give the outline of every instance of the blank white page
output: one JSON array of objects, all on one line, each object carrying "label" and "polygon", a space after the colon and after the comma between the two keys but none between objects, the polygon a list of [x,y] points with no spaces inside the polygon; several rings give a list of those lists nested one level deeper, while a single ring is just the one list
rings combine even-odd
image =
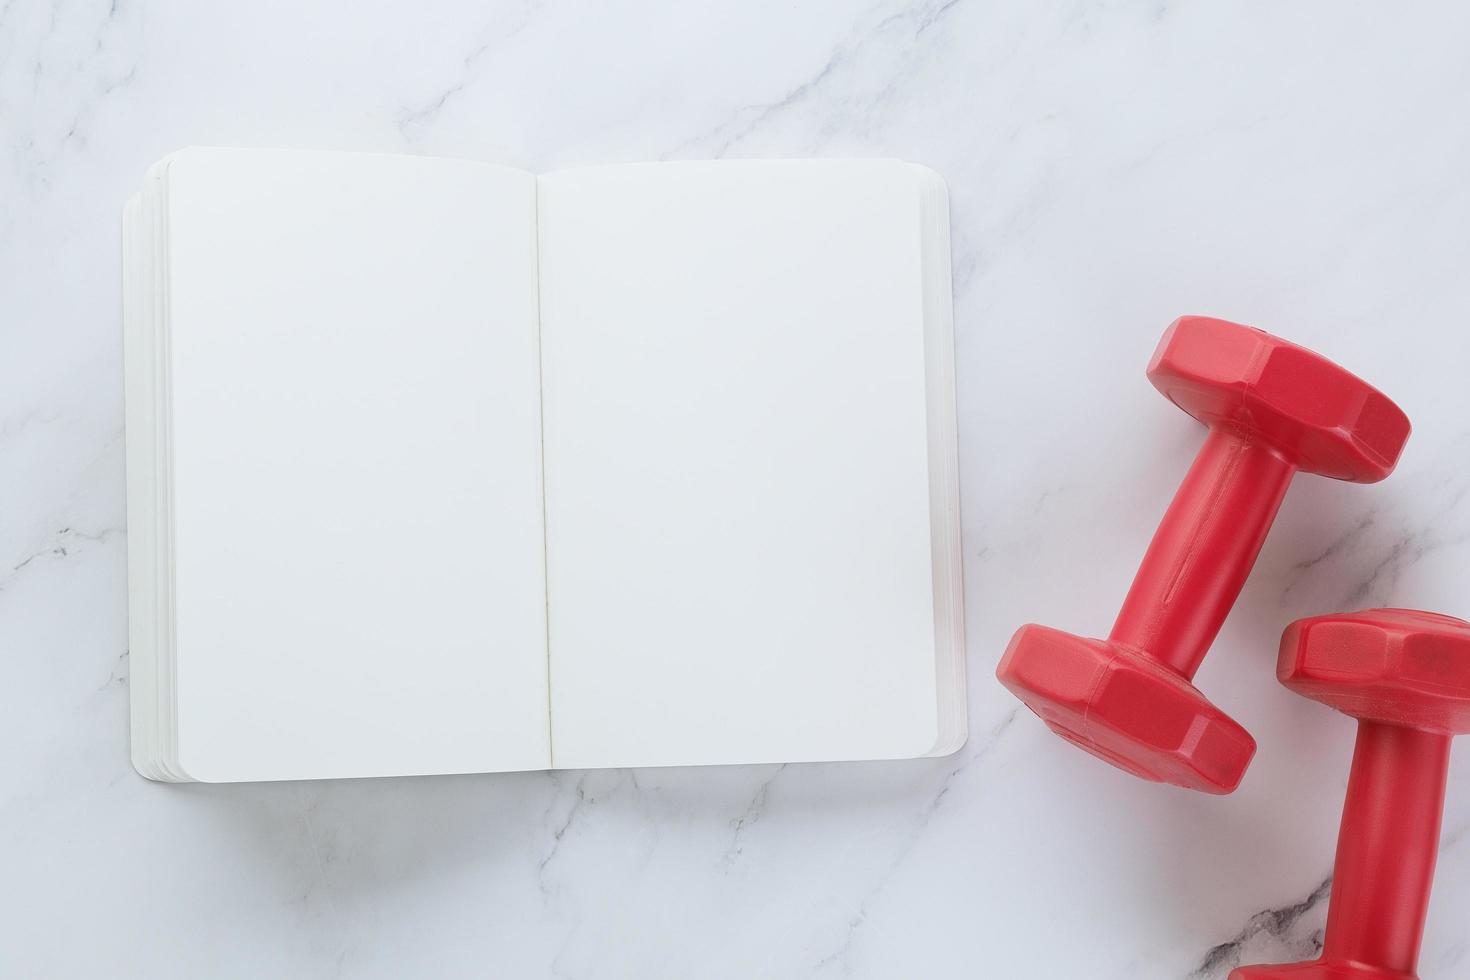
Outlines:
[{"label": "blank white page", "polygon": [[189,150],[170,160],[167,174],[176,538],[178,758],[188,775],[207,782],[543,768],[549,764],[536,329],[534,178],[490,165],[391,156],[275,151]]},{"label": "blank white page", "polygon": [[936,174],[893,161],[721,162],[594,168],[553,173],[540,179],[539,207],[553,760],[564,768],[911,757],[941,744],[927,410],[922,212],[944,193]]}]

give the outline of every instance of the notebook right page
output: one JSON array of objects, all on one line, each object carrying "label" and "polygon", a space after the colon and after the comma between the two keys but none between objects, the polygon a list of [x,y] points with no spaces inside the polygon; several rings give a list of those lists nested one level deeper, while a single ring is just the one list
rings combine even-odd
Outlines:
[{"label": "notebook right page", "polygon": [[948,249],[942,181],[924,168],[878,160],[645,164],[564,171],[541,177],[538,190],[553,765],[572,768],[911,757],[954,749],[963,738],[962,654],[958,630],[958,562],[952,434],[933,439],[931,399],[936,347],[949,343]]}]

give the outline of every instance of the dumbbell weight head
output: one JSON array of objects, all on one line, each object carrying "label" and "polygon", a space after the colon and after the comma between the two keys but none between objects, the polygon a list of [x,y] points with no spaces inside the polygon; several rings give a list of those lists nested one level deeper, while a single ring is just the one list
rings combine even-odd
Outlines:
[{"label": "dumbbell weight head", "polygon": [[1243,967],[1231,972],[1228,980],[1416,980],[1416,977],[1398,972],[1388,972],[1356,963],[1329,964],[1313,961],[1279,966],[1259,966]]},{"label": "dumbbell weight head", "polygon": [[1253,738],[1178,673],[1145,654],[1108,641],[1086,638],[1042,626],[1026,625],[1016,633],[1002,661],[1000,680],[1032,709],[1053,732],[1086,751],[1139,778],[1207,791],[1233,790],[1256,748]]},{"label": "dumbbell weight head", "polygon": [[1400,408],[1378,390],[1322,356],[1257,329],[1212,318],[1192,316],[1177,319],[1165,333],[1146,371],[1152,384],[1175,405],[1208,426],[1230,428],[1275,449],[1299,471],[1351,482],[1370,483],[1385,479],[1393,469],[1409,433],[1409,422]]},{"label": "dumbbell weight head", "polygon": [[1029,624],[1015,634],[997,669],[998,678],[1058,734],[1119,768],[1142,777],[1207,792],[1228,793],[1238,784],[1256,748],[1250,736],[1189,683],[1246,579],[1293,475],[1299,470],[1355,482],[1374,482],[1390,474],[1410,433],[1408,420],[1397,406],[1370,385],[1317,354],[1250,327],[1205,317],[1182,317],[1167,329],[1147,369],[1151,382],[1174,403],[1212,429],[1154,537],[1108,639],[1099,641]]},{"label": "dumbbell weight head", "polygon": [[1470,732],[1470,623],[1454,617],[1414,610],[1378,609],[1349,614],[1330,615],[1301,620],[1290,625],[1283,635],[1277,679],[1296,693],[1325,704],[1356,719],[1456,735]]},{"label": "dumbbell weight head", "polygon": [[1450,745],[1453,736],[1470,732],[1470,623],[1440,614],[1398,609],[1380,609],[1308,619],[1292,624],[1283,635],[1277,677],[1291,689],[1360,720],[1358,737],[1342,820],[1322,956],[1316,961],[1287,965],[1242,967],[1231,973],[1231,980],[1414,980],[1438,847]]}]

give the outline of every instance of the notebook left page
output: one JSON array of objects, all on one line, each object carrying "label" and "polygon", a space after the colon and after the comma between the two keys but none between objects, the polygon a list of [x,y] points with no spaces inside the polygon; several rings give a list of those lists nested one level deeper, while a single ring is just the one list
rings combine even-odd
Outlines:
[{"label": "notebook left page", "polygon": [[550,765],[539,418],[534,177],[495,165],[383,155],[199,149],[183,151],[166,162],[164,321],[171,480],[173,614],[177,764],[188,778],[216,781],[395,775],[544,768]]}]

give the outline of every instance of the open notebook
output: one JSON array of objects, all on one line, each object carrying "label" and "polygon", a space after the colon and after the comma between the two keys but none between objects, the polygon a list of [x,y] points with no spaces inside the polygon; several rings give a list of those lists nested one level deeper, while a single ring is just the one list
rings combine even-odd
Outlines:
[{"label": "open notebook", "polygon": [[125,210],[124,272],[133,765],[151,779],[231,781],[515,770],[916,757],[955,751],[966,733],[947,204],[943,182],[928,169],[893,161],[708,162],[591,167],[537,176],[503,166],[391,155],[189,148],[157,163]]}]

